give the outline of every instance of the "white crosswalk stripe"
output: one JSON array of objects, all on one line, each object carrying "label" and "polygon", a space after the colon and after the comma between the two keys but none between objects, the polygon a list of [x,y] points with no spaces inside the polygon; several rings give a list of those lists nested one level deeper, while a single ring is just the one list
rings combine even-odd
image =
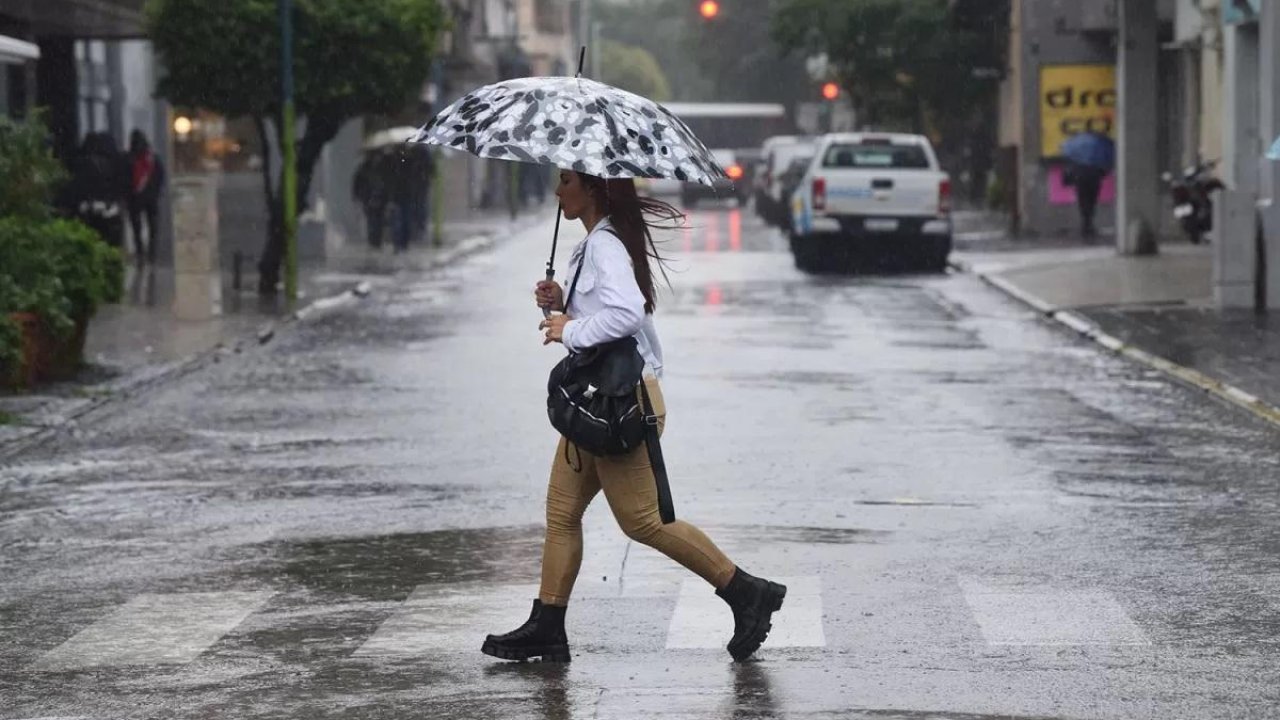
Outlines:
[{"label": "white crosswalk stripe", "polygon": [[1045,591],[1037,592],[985,584],[980,580],[967,579],[960,581],[964,596],[988,644],[994,645],[1041,646],[1103,645],[1147,645],[1151,642],[1110,593],[1098,591]]},{"label": "white crosswalk stripe", "polygon": [[37,660],[31,667],[37,670],[65,670],[91,667],[137,665],[180,664],[190,662],[266,603],[274,592],[220,592],[215,593],[147,594],[138,596],[106,617],[87,627]]},{"label": "white crosswalk stripe", "polygon": [[[679,598],[668,631],[666,647],[672,649],[722,648],[734,632],[733,619],[723,600],[710,591],[705,581],[698,578],[689,578],[682,584]],[[773,628],[763,647],[825,647],[820,577],[813,576],[770,578],[787,586],[788,590],[782,611],[773,615]]]},{"label": "white crosswalk stripe", "polygon": [[[269,601],[272,592],[141,594],[40,657],[30,668],[36,670],[67,670],[92,667],[179,664],[190,663]],[[1111,593],[1089,590],[1030,589],[977,578],[960,578],[961,595],[988,646],[1150,645],[1150,640]],[[443,650],[454,652],[477,650],[483,632],[518,626],[528,609],[523,600],[537,596],[536,584],[453,587],[431,584],[419,586],[354,653],[355,657],[428,656]],[[682,580],[664,641],[667,649],[722,649],[733,630],[732,614],[700,578],[690,577]],[[789,587],[783,610],[773,616],[773,629],[764,647],[826,647],[821,578],[814,576],[775,578]],[[675,585],[663,582],[635,588],[621,596],[612,585],[607,591],[585,587],[574,596],[588,617],[592,603],[625,600],[646,603],[676,591]]]},{"label": "white crosswalk stripe", "polygon": [[452,649],[471,648],[477,650],[484,633],[496,628],[516,627],[524,618],[519,616],[529,610],[527,605],[521,606],[512,600],[537,597],[538,586],[495,585],[479,593],[458,594],[442,592],[439,585],[425,585],[417,588],[398,611],[380,625],[376,632],[356,650],[354,656],[423,656],[438,652],[443,648]]}]

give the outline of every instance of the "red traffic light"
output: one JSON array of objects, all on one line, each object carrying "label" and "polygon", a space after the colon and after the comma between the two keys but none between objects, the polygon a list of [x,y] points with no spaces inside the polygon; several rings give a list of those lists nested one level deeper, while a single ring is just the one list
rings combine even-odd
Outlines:
[{"label": "red traffic light", "polygon": [[699,6],[699,14],[705,19],[712,19],[718,16],[720,10],[720,6],[718,0],[703,0]]},{"label": "red traffic light", "polygon": [[823,98],[829,101],[833,101],[839,97],[840,90],[838,84],[833,82],[828,82],[823,85],[821,90]]}]

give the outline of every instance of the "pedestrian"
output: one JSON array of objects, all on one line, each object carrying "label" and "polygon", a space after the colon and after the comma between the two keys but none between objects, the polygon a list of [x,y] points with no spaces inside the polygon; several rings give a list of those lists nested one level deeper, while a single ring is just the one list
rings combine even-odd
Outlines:
[{"label": "pedestrian", "polygon": [[[141,265],[144,260],[154,262],[159,231],[157,220],[165,176],[163,163],[152,149],[144,133],[136,128],[130,135],[129,157],[130,163],[130,182],[128,196],[128,210],[135,252],[136,262]],[[142,230],[142,222],[145,217],[147,228],[147,240],[144,245]]]},{"label": "pedestrian", "polygon": [[[632,539],[656,549],[706,580],[732,610],[736,627],[727,648],[735,660],[743,660],[757,650],[771,629],[770,616],[781,607],[786,587],[745,573],[697,527],[680,520],[664,524],[659,511],[655,477],[646,447],[638,447],[624,455],[592,456],[561,437],[553,459],[546,502],[547,527],[543,547],[540,591],[527,621],[511,633],[487,636],[481,652],[503,659],[524,660],[537,656],[544,661],[570,661],[565,621],[567,607],[582,560],[583,545],[582,516],[601,489],[621,529]],[[566,309],[562,286],[550,280],[537,283],[534,300],[542,309],[562,312],[543,321],[544,343],[560,342],[572,353],[634,336],[645,366],[643,381],[660,434],[667,418],[659,384],[664,362],[652,315],[655,306],[653,263],[662,261],[654,248],[651,230],[680,224],[683,214],[664,202],[638,196],[632,179],[604,179],[571,171],[561,171],[557,193],[566,219],[582,221],[589,234],[575,249],[569,274],[582,273]]]},{"label": "pedestrian", "polygon": [[70,180],[67,191],[68,204],[74,217],[93,229],[112,247],[122,250],[124,230],[124,216],[130,180],[128,162],[118,150],[114,138],[106,132],[94,132],[87,134],[76,157],[70,163]]},{"label": "pedestrian", "polygon": [[404,148],[400,148],[388,157],[388,176],[390,184],[390,197],[392,221],[392,239],[394,251],[400,254],[407,250],[415,225],[415,212],[416,204],[424,199],[423,189],[416,182],[415,161],[410,151]]},{"label": "pedestrian", "polygon": [[381,247],[388,200],[387,183],[383,153],[379,151],[371,151],[363,157],[354,174],[352,196],[361,206],[366,218],[367,241],[371,247],[376,249]]},{"label": "pedestrian", "polygon": [[1062,146],[1063,155],[1067,161],[1063,176],[1064,184],[1074,187],[1081,220],[1081,232],[1084,238],[1094,238],[1097,234],[1095,218],[1098,201],[1103,183],[1114,167],[1115,146],[1110,137],[1097,129],[1091,128],[1065,140]]},{"label": "pedestrian", "polygon": [[415,240],[420,240],[426,237],[427,228],[430,218],[430,210],[429,201],[432,182],[434,178],[434,159],[429,149],[424,146],[414,145],[409,151],[411,155],[412,179],[415,189],[412,198],[412,218],[413,224],[411,236]]},{"label": "pedestrian", "polygon": [[1071,163],[1067,169],[1065,179],[1068,184],[1074,186],[1078,210],[1081,218],[1081,233],[1084,238],[1091,239],[1097,236],[1095,220],[1097,205],[1103,183],[1109,171],[1091,165]]}]

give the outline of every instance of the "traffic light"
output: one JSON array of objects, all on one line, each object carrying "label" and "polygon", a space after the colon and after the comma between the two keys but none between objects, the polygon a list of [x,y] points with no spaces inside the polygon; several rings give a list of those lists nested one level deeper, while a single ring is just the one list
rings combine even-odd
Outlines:
[{"label": "traffic light", "polygon": [[720,5],[718,0],[702,0],[699,6],[699,12],[702,18],[709,20],[716,18],[719,14],[720,10]]},{"label": "traffic light", "polygon": [[821,92],[824,99],[828,101],[834,101],[839,97],[840,91],[838,84],[834,82],[827,82],[822,87]]}]

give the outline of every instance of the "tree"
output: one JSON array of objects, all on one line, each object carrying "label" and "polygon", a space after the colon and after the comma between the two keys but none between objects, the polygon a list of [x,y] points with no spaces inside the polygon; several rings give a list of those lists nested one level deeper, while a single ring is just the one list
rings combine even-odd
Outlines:
[{"label": "tree", "polygon": [[982,162],[988,161],[998,86],[987,70],[1004,71],[1008,40],[1009,0],[987,0],[952,5],[948,0],[783,0],[772,20],[773,37],[785,48],[825,56],[838,81],[850,96],[861,125],[928,133],[939,143],[942,155],[968,156],[978,163],[970,169],[986,174]]},{"label": "tree", "polygon": [[[297,212],[304,211],[314,170],[323,149],[347,121],[365,114],[390,114],[402,108],[426,82],[438,34],[447,21],[436,0],[294,0],[294,54],[295,102],[304,132],[297,142]],[[174,104],[208,109],[231,118],[248,117],[254,119],[265,153],[273,130],[278,144],[281,136],[280,45],[277,0],[151,0],[147,7],[148,31],[164,69],[157,93]],[[266,242],[259,263],[259,292],[274,294],[285,249],[281,189],[268,162],[263,162],[263,179],[270,220]]]},{"label": "tree", "polygon": [[770,20],[784,0],[737,0],[722,2],[718,13],[711,19],[705,19],[698,13],[698,3],[691,0],[675,0],[677,13],[685,19],[684,40],[691,63],[684,70],[707,78],[709,93],[697,100],[719,101],[773,102],[789,105],[812,98],[813,89],[805,68],[802,55],[776,41],[770,31]]},{"label": "tree", "polygon": [[601,81],[658,102],[668,102],[671,98],[671,91],[666,76],[651,53],[643,48],[631,46],[612,41],[605,41],[602,48],[601,67]]}]

